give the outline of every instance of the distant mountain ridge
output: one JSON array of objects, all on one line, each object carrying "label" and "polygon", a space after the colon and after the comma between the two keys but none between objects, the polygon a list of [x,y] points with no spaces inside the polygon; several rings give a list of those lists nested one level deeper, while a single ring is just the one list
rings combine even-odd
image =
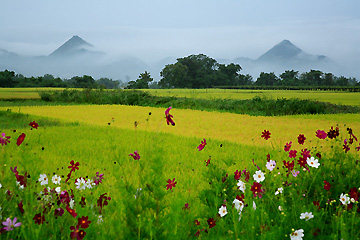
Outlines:
[{"label": "distant mountain ridge", "polygon": [[[160,80],[160,71],[168,64],[176,63],[176,57],[168,57],[148,64],[136,57],[127,56],[111,58],[105,53],[100,51],[93,45],[76,35],[75,35],[47,56],[38,56],[32,57],[19,55],[0,48],[0,71],[5,69],[12,70],[27,76],[41,76],[45,74],[51,74],[58,77],[65,78],[69,78],[75,76],[90,75],[96,78],[106,77],[123,81],[136,80],[140,73],[148,71],[155,80]],[[330,72],[337,76],[349,75],[349,71],[324,55],[312,55],[305,52],[288,40],[283,40],[255,59],[240,56],[231,60],[227,59],[219,59],[218,62],[227,64],[232,63],[237,63],[241,65],[242,69],[241,74],[250,74],[255,81],[261,72],[273,72],[278,75],[287,70],[294,70],[300,73],[310,71],[311,69],[318,70],[325,72]]]}]

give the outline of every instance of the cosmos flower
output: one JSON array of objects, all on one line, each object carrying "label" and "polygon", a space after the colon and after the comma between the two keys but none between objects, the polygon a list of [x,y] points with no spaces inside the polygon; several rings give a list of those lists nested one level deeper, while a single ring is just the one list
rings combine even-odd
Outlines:
[{"label": "cosmos flower", "polygon": [[80,226],[80,227],[85,229],[89,227],[89,224],[92,222],[88,220],[88,216],[85,217],[85,216],[80,217],[82,218],[78,218],[78,226]]},{"label": "cosmos flower", "polygon": [[39,213],[35,215],[33,219],[35,222],[35,224],[39,224],[37,225],[43,224],[43,223],[45,220],[45,216],[43,215],[40,214],[42,213]]},{"label": "cosmos flower", "polygon": [[172,179],[174,180],[168,179],[167,182],[169,184],[166,185],[167,189],[167,190],[171,190],[177,183],[176,181],[175,183],[175,178]]},{"label": "cosmos flower", "polygon": [[14,230],[15,227],[17,227],[21,226],[22,223],[20,222],[16,223],[17,219],[17,216],[16,218],[15,216],[13,221],[9,218],[5,219],[7,220],[1,223],[5,226],[4,229],[4,230],[9,231],[10,231]]},{"label": "cosmos flower", "polygon": [[252,193],[253,191],[254,197],[260,196],[258,197],[261,198],[262,198],[263,189],[262,188],[262,184],[258,183],[259,182],[254,182],[251,188]]},{"label": "cosmos flower", "polygon": [[79,162],[77,162],[75,163],[73,159],[70,163],[70,166],[67,167],[71,169],[70,172],[74,171],[75,173],[75,170],[79,170],[79,164],[80,166]]},{"label": "cosmos flower", "polygon": [[12,137],[9,136],[5,136],[7,135],[4,133],[2,133],[2,137],[0,137],[0,142],[2,146],[4,145],[8,145],[6,144],[11,142],[8,140]]},{"label": "cosmos flower", "polygon": [[325,183],[324,188],[325,190],[329,191],[331,187],[330,183],[325,180],[324,181],[324,185]]},{"label": "cosmos flower", "polygon": [[140,158],[140,156],[137,151],[134,151],[134,154],[129,154],[129,156],[132,156],[134,160],[139,160]]},{"label": "cosmos flower", "polygon": [[268,140],[269,139],[271,134],[268,130],[264,130],[262,133],[261,137],[265,139],[266,140]]},{"label": "cosmos flower", "polygon": [[218,212],[221,217],[225,216],[228,212],[227,213],[227,209],[226,206],[222,206],[219,208],[219,212]]},{"label": "cosmos flower", "polygon": [[59,176],[55,175],[52,177],[52,182],[55,184],[59,184],[60,185],[61,178]]},{"label": "cosmos flower", "polygon": [[266,167],[269,171],[273,171],[273,170],[276,166],[276,162],[273,160],[271,160],[266,163]]},{"label": "cosmos flower", "polygon": [[297,151],[295,150],[290,150],[289,153],[289,158],[296,158]]},{"label": "cosmos flower", "polygon": [[203,150],[207,143],[206,144],[206,139],[204,138],[202,142],[201,140],[201,144],[197,147],[199,151]]},{"label": "cosmos flower", "polygon": [[316,133],[316,137],[318,137],[320,139],[326,139],[327,135],[327,133],[325,131],[321,130],[317,130]]},{"label": "cosmos flower", "polygon": [[275,195],[277,195],[281,193],[283,193],[283,187],[280,187],[280,189],[279,187],[275,193]]},{"label": "cosmos flower", "polygon": [[39,124],[34,121],[32,122],[30,122],[29,125],[30,126],[33,128],[38,129],[39,125]]},{"label": "cosmos flower", "polygon": [[298,229],[300,230],[297,230],[291,233],[290,235],[290,239],[293,240],[302,240],[302,237],[304,237],[304,230],[302,229]]},{"label": "cosmos flower", "polygon": [[17,144],[19,147],[23,142],[24,140],[26,135],[23,133],[18,137],[16,145]]},{"label": "cosmos flower", "polygon": [[289,152],[292,145],[292,141],[290,141],[290,142],[285,144],[284,149],[284,151],[288,152],[288,150]]},{"label": "cosmos flower", "polygon": [[172,127],[173,126],[175,126],[175,123],[172,118],[174,117],[168,112],[173,108],[171,106],[165,110],[165,115],[167,123],[168,126],[171,122]]},{"label": "cosmos flower", "polygon": [[316,159],[313,157],[307,159],[307,164],[312,167],[317,168],[320,166],[320,162],[319,164],[318,159]]},{"label": "cosmos flower", "polygon": [[340,196],[340,200],[343,205],[347,205],[350,204],[350,199],[347,194],[342,193]]},{"label": "cosmos flower", "polygon": [[265,178],[264,173],[260,170],[258,170],[258,172],[257,170],[253,176],[254,180],[259,183],[265,180]]},{"label": "cosmos flower", "polygon": [[301,219],[305,219],[307,221],[314,217],[312,213],[313,212],[304,212],[306,213],[301,213],[300,218]]},{"label": "cosmos flower", "polygon": [[303,134],[299,134],[298,138],[297,136],[298,140],[298,143],[302,145],[303,143],[304,145],[304,143],[306,139],[306,138]]},{"label": "cosmos flower", "polygon": [[75,184],[77,189],[81,190],[85,190],[86,188],[86,183],[85,179],[81,178],[77,178],[79,179],[76,179]]},{"label": "cosmos flower", "polygon": [[216,220],[212,219],[214,218],[209,218],[207,221],[207,222],[209,226],[209,228],[211,228],[215,226],[216,226]]},{"label": "cosmos flower", "polygon": [[41,185],[47,185],[48,183],[48,179],[46,175],[47,174],[40,174],[40,178],[37,180],[39,181]]},{"label": "cosmos flower", "polygon": [[239,180],[237,184],[239,190],[245,193],[245,191],[246,187],[245,182],[244,182],[240,180]]},{"label": "cosmos flower", "polygon": [[236,198],[233,202],[235,209],[241,212],[242,211],[244,207],[244,203],[241,201],[237,199]]}]

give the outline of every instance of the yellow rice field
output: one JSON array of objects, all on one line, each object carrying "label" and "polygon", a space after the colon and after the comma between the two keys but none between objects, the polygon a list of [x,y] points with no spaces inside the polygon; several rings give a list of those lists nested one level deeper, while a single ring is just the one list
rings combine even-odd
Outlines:
[{"label": "yellow rice field", "polygon": [[[9,108],[14,112],[18,112],[41,116],[56,118],[66,121],[70,121],[100,126],[107,126],[112,128],[135,129],[134,122],[138,122],[137,129],[155,132],[165,132],[174,134],[180,136],[186,136],[199,138],[214,139],[248,145],[267,146],[281,147],[286,143],[279,140],[297,142],[296,136],[304,133],[308,140],[315,141],[319,141],[315,136],[315,131],[319,129],[328,131],[331,126],[339,125],[341,131],[346,131],[345,125],[350,127],[356,132],[360,132],[360,114],[313,115],[283,116],[272,117],[241,115],[237,114],[178,109],[173,109],[169,112],[174,116],[176,127],[167,126],[164,113],[165,109],[161,108],[131,106],[115,105],[82,105],[80,106],[43,106],[21,107],[2,107],[0,110],[5,110]],[[272,134],[269,141],[264,141],[261,137],[261,132],[265,129],[269,130]],[[110,127],[107,123],[111,123]]]}]

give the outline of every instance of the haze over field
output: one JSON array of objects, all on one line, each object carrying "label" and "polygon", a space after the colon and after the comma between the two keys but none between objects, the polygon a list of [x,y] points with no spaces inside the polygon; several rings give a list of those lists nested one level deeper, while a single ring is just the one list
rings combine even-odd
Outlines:
[{"label": "haze over field", "polygon": [[[105,2],[93,1],[69,1],[51,2],[43,0],[32,2],[23,0],[15,1],[5,0],[1,2],[0,29],[0,70],[9,69],[25,75],[41,75],[49,73],[62,77],[87,74],[96,77],[109,77],[126,81],[136,79],[140,72],[149,71],[155,79],[159,79],[159,71],[167,64],[174,63],[177,58],[202,53],[214,58],[220,63],[238,62],[243,68],[242,73],[251,73],[255,80],[261,71],[273,71],[277,74],[284,70],[292,68],[301,72],[313,68],[343,76],[360,78],[360,71],[358,67],[360,60],[360,2],[356,0],[340,1],[333,0],[305,1],[287,1],[283,0],[259,1],[228,0],[220,2],[212,0],[176,1],[154,0],[120,1],[110,0]],[[80,44],[80,51],[66,55],[64,51],[58,52],[54,51],[74,36],[78,36],[89,44]],[[278,44],[281,46],[281,51],[266,52]]]}]

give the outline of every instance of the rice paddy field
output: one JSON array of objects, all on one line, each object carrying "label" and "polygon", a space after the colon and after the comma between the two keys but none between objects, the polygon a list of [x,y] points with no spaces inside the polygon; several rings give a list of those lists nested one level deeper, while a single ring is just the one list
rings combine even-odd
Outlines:
[{"label": "rice paddy field", "polygon": [[[73,105],[69,106],[5,106],[0,108],[1,151],[0,174],[0,195],[1,239],[360,239],[360,212],[358,204],[360,193],[360,157],[359,150],[360,114],[304,115],[273,117],[254,116],[183,109],[171,109],[166,117],[166,108],[113,105]],[[323,97],[327,99],[357,105],[359,97],[343,95]],[[219,93],[214,93],[213,97],[224,97]]]}]

